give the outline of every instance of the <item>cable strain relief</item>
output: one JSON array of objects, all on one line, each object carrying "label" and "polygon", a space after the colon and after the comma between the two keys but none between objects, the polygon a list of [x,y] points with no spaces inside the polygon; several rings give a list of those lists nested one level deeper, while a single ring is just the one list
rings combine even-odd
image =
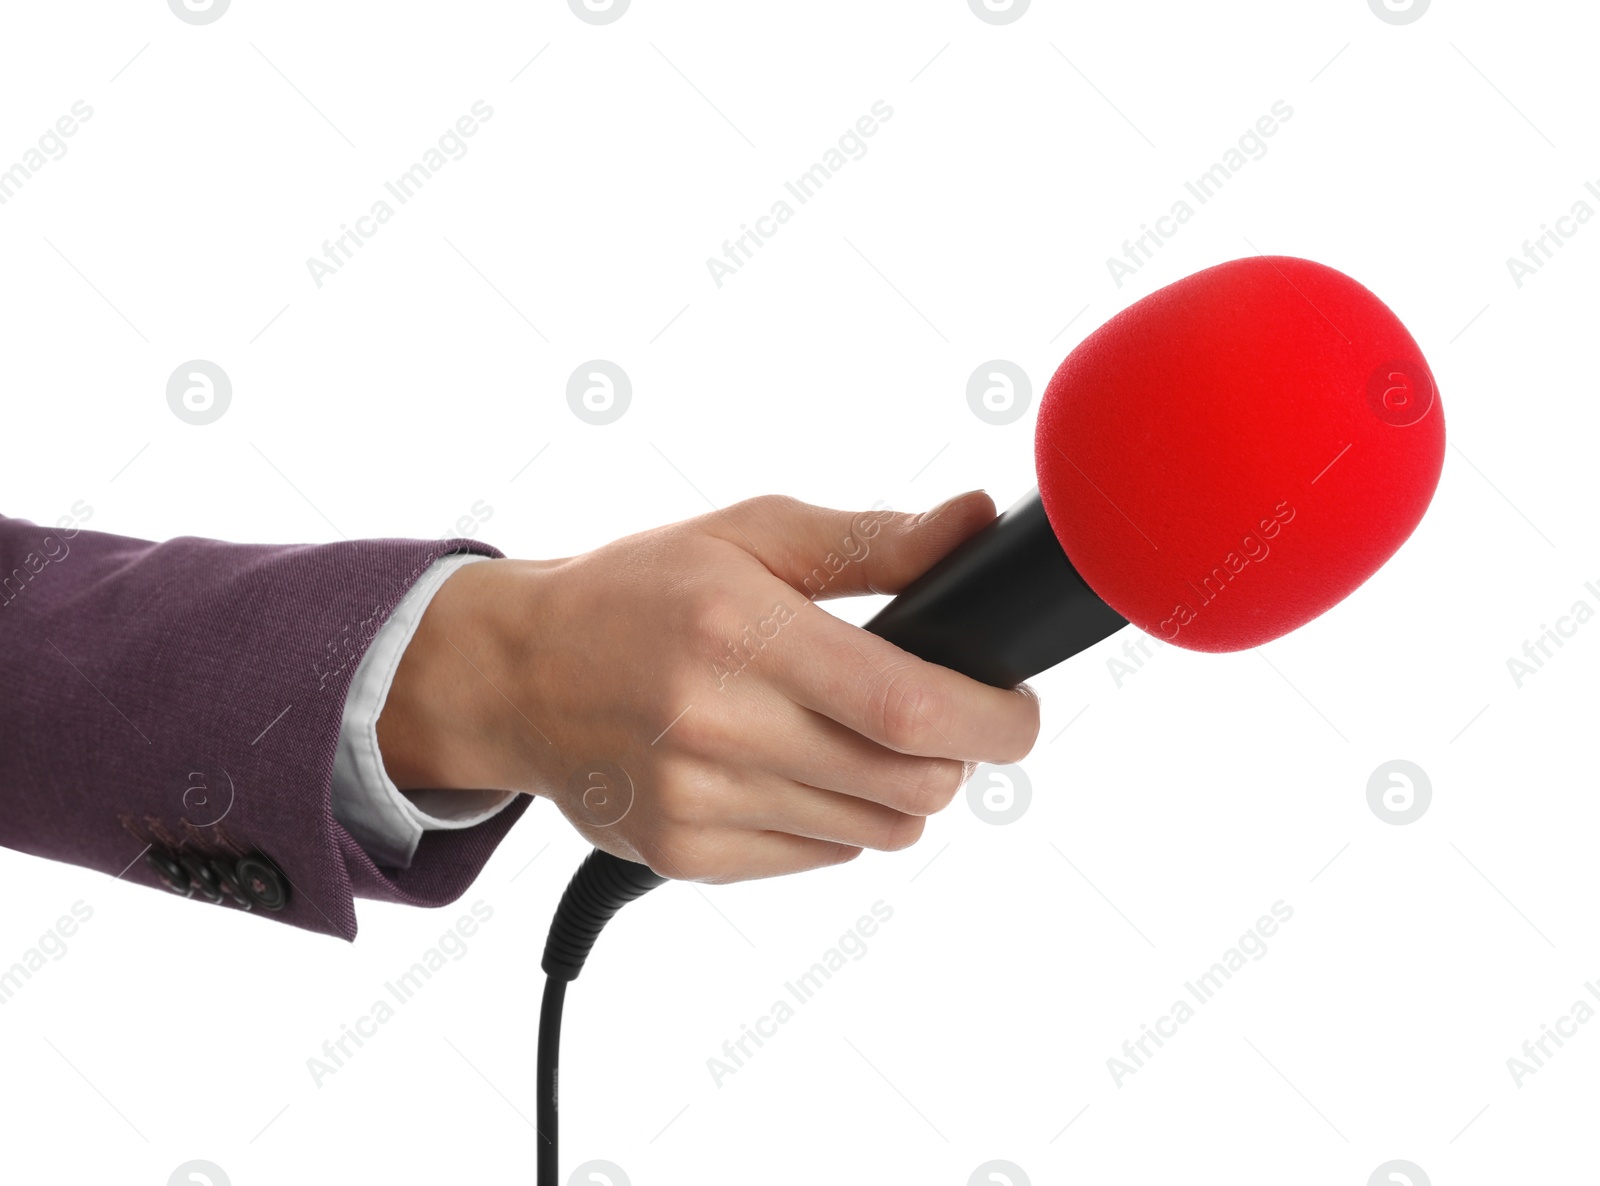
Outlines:
[{"label": "cable strain relief", "polygon": [[553,918],[542,959],[542,967],[547,975],[565,981],[576,979],[602,930],[622,907],[667,880],[643,865],[621,859],[596,848],[582,863],[565,890]]}]

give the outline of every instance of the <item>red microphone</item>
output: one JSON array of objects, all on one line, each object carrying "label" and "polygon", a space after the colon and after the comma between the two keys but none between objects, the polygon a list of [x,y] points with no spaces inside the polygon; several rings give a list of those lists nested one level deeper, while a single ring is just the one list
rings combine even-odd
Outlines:
[{"label": "red microphone", "polygon": [[[1443,415],[1433,377],[1416,343],[1391,311],[1357,282],[1326,266],[1289,257],[1255,257],[1210,268],[1146,296],[1095,331],[1064,360],[1042,397],[1035,440],[1039,487],[913,582],[865,626],[914,655],[996,686],[1012,687],[1131,623],[1154,635],[1195,650],[1228,651],[1259,645],[1310,621],[1356,589],[1394,553],[1416,527],[1435,490],[1445,449]],[[617,911],[664,880],[648,868],[594,850],[570,884],[553,921],[542,962],[547,978],[539,1026],[538,1081],[539,1182],[555,1184],[559,1034],[566,983],[577,978],[598,935]]]},{"label": "red microphone", "polygon": [[1199,651],[1234,651],[1273,640],[1322,614],[1365,582],[1410,537],[1432,498],[1442,466],[1445,426],[1437,386],[1418,345],[1393,312],[1366,288],[1333,268],[1298,258],[1257,256],[1208,268],[1146,296],[1101,326],[1066,357],[1042,395],[1034,446],[1039,488],[934,566],[865,625],[909,652],[996,686],[1012,687],[1131,623],[1159,639]]}]

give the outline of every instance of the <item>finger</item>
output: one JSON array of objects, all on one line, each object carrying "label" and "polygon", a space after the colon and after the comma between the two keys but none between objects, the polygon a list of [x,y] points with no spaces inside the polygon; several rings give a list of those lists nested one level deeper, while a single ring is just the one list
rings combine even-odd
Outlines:
[{"label": "finger", "polygon": [[796,702],[893,751],[920,756],[1003,763],[1017,761],[1031,750],[1039,729],[1038,703],[1030,688],[997,689],[920,659],[874,635],[839,620],[817,606],[805,604],[768,648],[776,654],[765,670],[768,681]]},{"label": "finger", "polygon": [[729,829],[702,837],[692,851],[670,851],[664,846],[652,847],[640,857],[655,873],[672,879],[710,884],[726,884],[798,873],[845,863],[860,855],[862,848],[779,832]]},{"label": "finger", "polygon": [[852,847],[896,852],[915,843],[922,836],[926,817],[904,813],[856,797],[776,777],[746,784],[732,792],[727,801],[727,822],[758,830],[828,841]]},{"label": "finger", "polygon": [[747,769],[765,769],[784,781],[842,794],[911,816],[927,816],[947,807],[971,773],[974,764],[962,760],[904,754],[877,743],[830,718],[795,703],[776,689],[752,683],[746,728],[721,738],[723,746],[731,745],[730,761]]},{"label": "finger", "polygon": [[815,600],[868,593],[897,593],[959,544],[996,518],[993,500],[981,490],[965,493],[919,515],[877,509],[853,512],[816,507],[792,498],[772,495],[739,503],[701,521],[705,530],[752,552],[773,574]]}]

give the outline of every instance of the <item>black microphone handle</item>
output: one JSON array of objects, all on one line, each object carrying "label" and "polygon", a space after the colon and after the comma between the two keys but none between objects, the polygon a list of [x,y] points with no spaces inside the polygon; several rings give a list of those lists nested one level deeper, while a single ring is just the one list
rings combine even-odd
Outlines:
[{"label": "black microphone handle", "polygon": [[916,656],[992,686],[1011,688],[1109,636],[1128,622],[1094,593],[1069,561],[1046,516],[1038,489],[1034,490],[920,576],[863,627]]}]

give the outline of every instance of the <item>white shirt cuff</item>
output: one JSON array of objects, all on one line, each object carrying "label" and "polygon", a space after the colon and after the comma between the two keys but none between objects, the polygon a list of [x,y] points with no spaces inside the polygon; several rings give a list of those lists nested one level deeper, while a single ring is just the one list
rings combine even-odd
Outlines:
[{"label": "white shirt cuff", "polygon": [[462,566],[491,558],[471,553],[440,557],[426,570],[375,636],[358,666],[345,703],[332,780],[332,812],[377,864],[408,869],[424,831],[469,828],[495,815],[514,799],[517,792],[501,790],[432,790],[400,791],[388,776],[379,750],[376,725],[401,658],[415,632],[427,607],[445,580]]}]

